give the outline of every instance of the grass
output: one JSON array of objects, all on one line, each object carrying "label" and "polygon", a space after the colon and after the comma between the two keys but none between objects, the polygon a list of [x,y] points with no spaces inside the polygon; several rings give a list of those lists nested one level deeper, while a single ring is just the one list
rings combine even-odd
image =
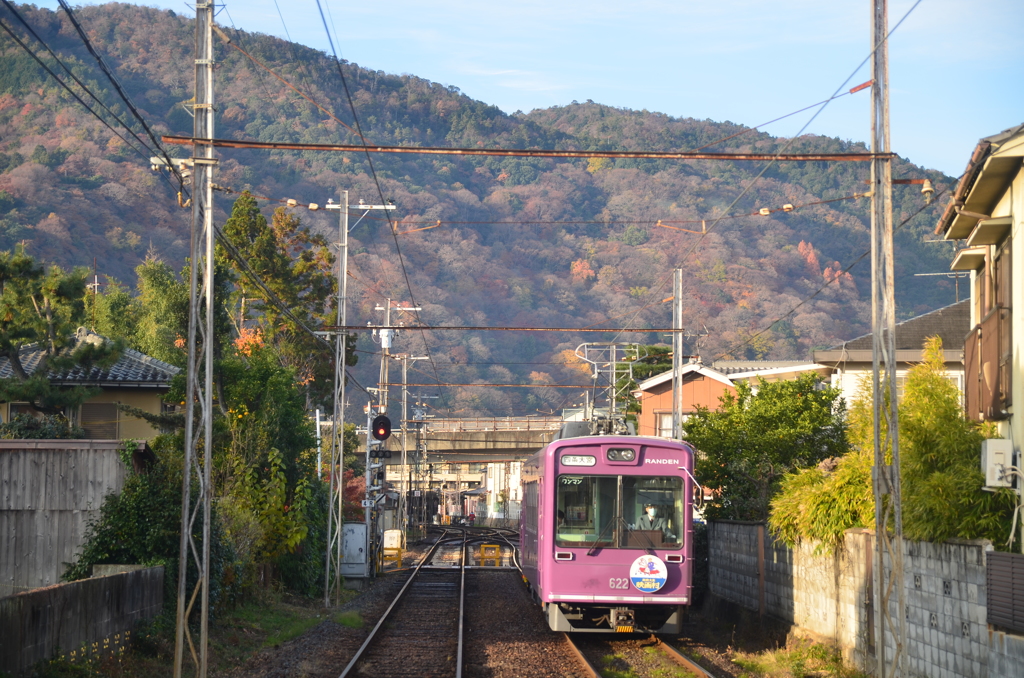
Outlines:
[{"label": "grass", "polygon": [[[208,653],[211,675],[217,675],[245,663],[252,655],[264,648],[277,646],[297,637],[332,616],[322,606],[322,600],[312,600],[272,591],[264,592],[235,608],[221,611],[210,620]],[[147,678],[172,674],[175,636],[175,618],[172,610],[136,629],[133,634],[131,650],[119,656],[85,662],[54,661],[40,667],[35,675],[39,678]],[[359,628],[364,622],[356,611],[334,614],[333,621],[351,628]],[[358,594],[347,590],[344,602]],[[185,663],[191,667],[190,657]]]},{"label": "grass", "polygon": [[361,628],[364,622],[358,611],[347,611],[334,615],[333,620],[340,625],[350,628]]},{"label": "grass", "polygon": [[824,645],[800,642],[785,648],[755,653],[736,652],[732,658],[733,663],[743,669],[742,678],[866,678],[866,674],[846,666],[838,649]]}]

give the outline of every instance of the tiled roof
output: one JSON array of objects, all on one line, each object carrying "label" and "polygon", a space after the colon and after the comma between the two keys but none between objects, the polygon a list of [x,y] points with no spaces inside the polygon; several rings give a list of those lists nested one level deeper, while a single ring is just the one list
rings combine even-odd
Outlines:
[{"label": "tiled roof", "polygon": [[[130,348],[125,348],[117,362],[108,368],[93,367],[88,369],[76,368],[71,371],[58,373],[52,372],[48,375],[52,382],[69,385],[80,384],[107,386],[147,386],[151,387],[168,386],[174,376],[180,372],[179,368]],[[37,369],[44,354],[43,350],[33,344],[22,347],[19,353],[21,362],[26,372],[31,375]],[[11,378],[13,374],[9,360],[5,357],[0,357],[0,378]],[[78,332],[78,340],[99,341],[106,341],[106,339],[90,332]]]},{"label": "tiled roof", "polygon": [[723,374],[728,375],[740,373],[799,366],[806,365],[808,361],[803,360],[725,360],[723,361],[717,361],[712,364],[713,369]]},{"label": "tiled roof", "polygon": [[[970,298],[960,302],[902,322],[897,324],[895,335],[895,350],[921,350],[927,337],[940,336],[944,348],[962,347],[966,335],[970,330],[971,311]],[[833,347],[828,350],[871,350],[873,337],[870,333]]]}]

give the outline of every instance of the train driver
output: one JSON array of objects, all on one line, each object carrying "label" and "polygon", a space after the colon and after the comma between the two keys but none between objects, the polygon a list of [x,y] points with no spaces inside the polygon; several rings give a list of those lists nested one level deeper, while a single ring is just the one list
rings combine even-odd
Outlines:
[{"label": "train driver", "polygon": [[656,505],[651,503],[645,504],[645,511],[638,521],[637,525],[637,529],[642,530],[661,530],[664,541],[673,541],[676,537],[669,531],[666,518],[660,515]]}]

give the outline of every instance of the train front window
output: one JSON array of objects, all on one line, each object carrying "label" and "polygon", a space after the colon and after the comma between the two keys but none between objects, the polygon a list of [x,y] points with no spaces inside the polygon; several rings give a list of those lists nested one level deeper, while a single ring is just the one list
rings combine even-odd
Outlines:
[{"label": "train front window", "polygon": [[682,546],[684,525],[683,478],[667,476],[598,476],[573,474],[559,476],[556,491],[556,544],[561,547],[578,546],[614,548],[678,548]]}]

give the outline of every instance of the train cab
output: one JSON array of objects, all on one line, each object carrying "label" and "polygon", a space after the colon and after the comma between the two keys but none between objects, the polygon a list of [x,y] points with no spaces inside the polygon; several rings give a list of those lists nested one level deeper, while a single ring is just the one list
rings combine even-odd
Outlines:
[{"label": "train cab", "polygon": [[692,474],[694,455],[691,446],[677,441],[625,435],[602,435],[558,438],[524,465],[524,502],[521,523],[521,552],[524,574],[538,602],[543,605],[550,629],[571,632],[679,632],[683,606],[690,604],[692,573]]}]

